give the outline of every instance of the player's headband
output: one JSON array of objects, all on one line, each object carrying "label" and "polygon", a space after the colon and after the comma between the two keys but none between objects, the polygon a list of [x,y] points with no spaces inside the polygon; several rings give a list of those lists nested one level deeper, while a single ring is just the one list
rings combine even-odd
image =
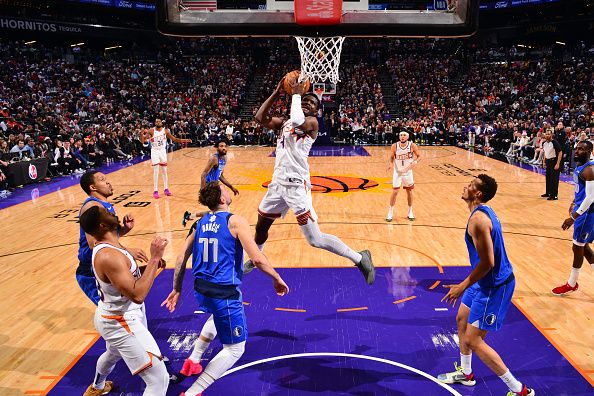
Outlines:
[{"label": "player's headband", "polygon": [[403,131],[399,133],[400,136],[404,136],[403,135],[407,137],[408,139],[409,137],[409,133],[404,131]]}]

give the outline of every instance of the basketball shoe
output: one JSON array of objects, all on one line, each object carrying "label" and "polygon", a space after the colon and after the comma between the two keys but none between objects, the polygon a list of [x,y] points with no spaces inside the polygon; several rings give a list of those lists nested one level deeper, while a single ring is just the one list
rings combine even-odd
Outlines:
[{"label": "basketball shoe", "polygon": [[456,371],[438,375],[437,379],[441,382],[448,384],[460,383],[466,386],[474,386],[476,383],[474,373],[467,375],[463,373],[462,366],[459,366],[457,362],[454,364]]},{"label": "basketball shoe", "polygon": [[158,191],[154,191],[153,196],[154,199],[158,199],[160,198],[159,195]]},{"label": "basketball shoe", "polygon": [[89,386],[83,395],[84,396],[99,396],[107,394],[112,390],[114,386],[112,381],[105,381],[105,384],[103,389],[97,389],[93,387],[93,384],[89,385]]},{"label": "basketball shoe", "polygon": [[200,374],[203,369],[200,363],[196,363],[192,361],[189,358],[184,361],[182,368],[179,373],[170,375],[170,383],[177,384],[183,381],[188,377],[194,375]]},{"label": "basketball shoe", "polygon": [[552,289],[552,294],[558,296],[562,296],[578,290],[578,283],[576,283],[574,287],[570,286],[567,282],[566,284]]},{"label": "basketball shoe", "polygon": [[357,268],[362,272],[368,285],[372,285],[375,280],[375,269],[372,262],[371,254],[369,250],[363,250],[359,252],[362,256],[362,258],[360,262],[356,264]]},{"label": "basketball shoe", "polygon": [[187,211],[185,211],[183,215],[182,224],[183,227],[186,227],[187,222],[191,220],[191,212]]},{"label": "basketball shoe", "polygon": [[534,396],[537,394],[536,393],[533,389],[529,388],[525,385],[523,385],[523,388],[521,392],[514,392],[510,390],[507,394],[506,396]]},{"label": "basketball shoe", "polygon": [[172,196],[172,194],[169,189],[165,189],[164,192],[165,195],[168,196]]}]

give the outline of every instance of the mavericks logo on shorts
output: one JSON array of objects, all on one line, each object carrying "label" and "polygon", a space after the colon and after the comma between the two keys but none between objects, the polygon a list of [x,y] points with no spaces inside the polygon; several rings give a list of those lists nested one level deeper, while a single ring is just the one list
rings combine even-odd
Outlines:
[{"label": "mavericks logo on shorts", "polygon": [[485,318],[485,323],[490,326],[494,324],[496,321],[496,315],[494,314],[488,314]]},{"label": "mavericks logo on shorts", "polygon": [[236,326],[233,330],[233,335],[236,337],[241,337],[243,332],[243,331],[242,327],[238,326]]}]

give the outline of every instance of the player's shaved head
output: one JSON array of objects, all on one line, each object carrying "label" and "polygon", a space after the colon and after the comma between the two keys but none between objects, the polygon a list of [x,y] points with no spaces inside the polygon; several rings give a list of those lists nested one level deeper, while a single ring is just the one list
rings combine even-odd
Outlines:
[{"label": "player's shaved head", "polygon": [[109,212],[102,206],[92,206],[83,213],[81,215],[79,219],[80,224],[84,232],[93,236],[96,240],[107,232],[112,231],[117,229],[119,224],[117,217]]}]

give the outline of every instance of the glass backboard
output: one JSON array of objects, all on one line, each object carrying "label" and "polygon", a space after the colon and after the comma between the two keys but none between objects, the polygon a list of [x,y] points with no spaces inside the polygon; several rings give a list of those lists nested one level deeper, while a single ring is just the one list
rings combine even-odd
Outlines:
[{"label": "glass backboard", "polygon": [[298,0],[298,10],[304,9],[302,4],[307,3],[308,15],[317,15],[319,19],[309,19],[309,24],[304,22],[295,11],[295,4],[293,0],[157,0],[157,23],[159,31],[168,35],[196,37],[276,37],[299,36],[396,37],[465,37],[473,34],[478,26],[478,0],[343,0],[337,16],[324,7],[333,3],[336,11],[336,0]]}]

